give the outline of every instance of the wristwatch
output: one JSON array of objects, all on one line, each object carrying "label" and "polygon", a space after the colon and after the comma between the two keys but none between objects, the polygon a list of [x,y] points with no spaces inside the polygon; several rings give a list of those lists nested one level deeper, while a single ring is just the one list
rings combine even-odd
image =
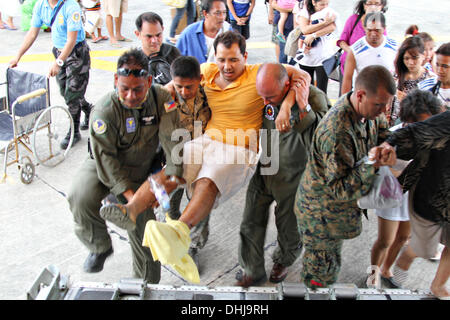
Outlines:
[{"label": "wristwatch", "polygon": [[64,61],[58,58],[56,58],[56,64],[61,67],[64,65]]},{"label": "wristwatch", "polygon": [[301,109],[300,112],[305,113],[306,113],[310,112],[312,108],[311,107],[309,103],[308,103],[305,108],[306,109]]}]

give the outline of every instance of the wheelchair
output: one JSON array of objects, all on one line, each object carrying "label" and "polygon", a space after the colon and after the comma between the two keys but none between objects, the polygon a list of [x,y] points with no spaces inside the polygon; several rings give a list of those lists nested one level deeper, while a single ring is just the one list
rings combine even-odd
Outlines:
[{"label": "wheelchair", "polygon": [[[5,183],[7,176],[7,167],[14,164],[18,165],[21,183],[30,184],[35,176],[35,166],[40,165],[48,167],[53,167],[62,162],[67,156],[73,141],[74,129],[73,119],[66,107],[50,105],[49,81],[46,76],[9,68],[6,71],[6,82],[0,84],[6,86],[6,95],[2,100],[3,107],[0,111],[0,152],[4,154],[3,173],[0,183]],[[70,130],[71,136],[67,149],[63,150],[59,147],[60,140],[64,138]]]}]

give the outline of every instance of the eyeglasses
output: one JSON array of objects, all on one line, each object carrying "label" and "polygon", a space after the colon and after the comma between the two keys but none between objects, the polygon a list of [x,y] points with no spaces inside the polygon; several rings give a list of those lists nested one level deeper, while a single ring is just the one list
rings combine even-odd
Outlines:
[{"label": "eyeglasses", "polygon": [[217,11],[209,13],[217,17],[220,17],[227,14],[227,13],[226,9],[225,11]]},{"label": "eyeglasses", "polygon": [[148,75],[148,70],[142,69],[132,69],[120,68],[117,70],[117,74],[123,76],[127,76],[127,77],[131,74],[136,77],[144,77]]},{"label": "eyeglasses", "polygon": [[378,7],[382,6],[382,3],[366,3],[368,2],[365,3],[363,4],[369,7],[372,6]]}]

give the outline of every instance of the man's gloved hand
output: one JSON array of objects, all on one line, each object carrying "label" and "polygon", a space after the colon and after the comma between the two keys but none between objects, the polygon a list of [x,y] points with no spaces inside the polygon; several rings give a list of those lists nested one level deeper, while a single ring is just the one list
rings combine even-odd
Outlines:
[{"label": "man's gloved hand", "polygon": [[155,261],[159,260],[162,264],[171,266],[184,278],[190,282],[195,283],[199,283],[200,281],[198,270],[196,265],[188,253],[189,246],[191,242],[190,235],[190,229],[186,224],[178,220],[173,220],[166,214],[166,223],[164,223],[153,220],[147,221],[142,245],[149,247]]}]

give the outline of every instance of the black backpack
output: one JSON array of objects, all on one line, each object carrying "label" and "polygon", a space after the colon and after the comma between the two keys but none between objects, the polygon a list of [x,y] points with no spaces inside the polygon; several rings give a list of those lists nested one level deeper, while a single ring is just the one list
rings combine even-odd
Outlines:
[{"label": "black backpack", "polygon": [[149,60],[149,71],[153,78],[153,83],[158,83],[156,84],[164,85],[168,83],[173,79],[171,79],[170,70],[170,64],[162,57],[158,56]]}]

